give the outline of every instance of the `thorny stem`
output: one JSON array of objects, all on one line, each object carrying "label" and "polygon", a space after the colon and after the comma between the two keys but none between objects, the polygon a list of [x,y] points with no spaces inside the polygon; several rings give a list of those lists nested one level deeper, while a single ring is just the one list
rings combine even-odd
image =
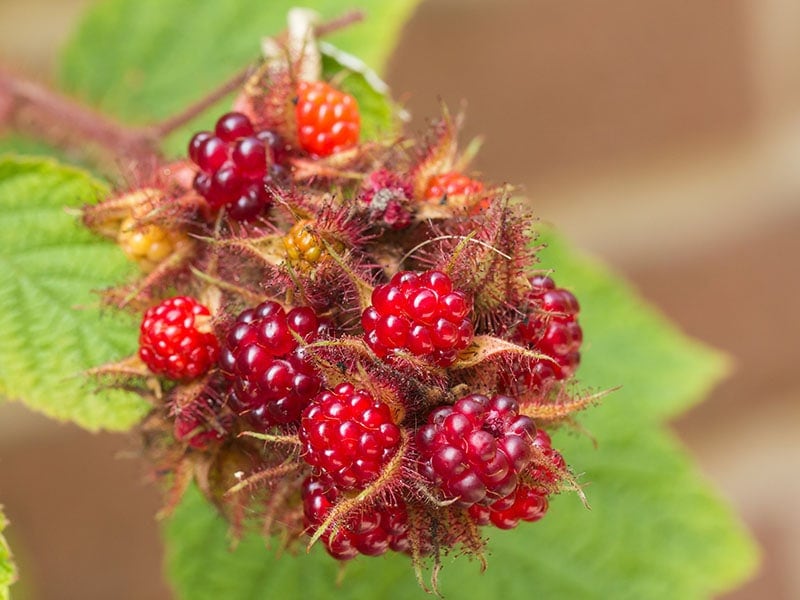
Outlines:
[{"label": "thorny stem", "polygon": [[[33,133],[38,138],[69,148],[84,149],[87,143],[97,146],[113,157],[132,161],[139,172],[145,175],[152,171],[162,158],[159,146],[162,139],[200,114],[244,83],[250,72],[249,68],[242,70],[209,94],[178,114],[154,125],[131,127],[98,112],[43,85],[0,68],[0,129],[9,128]],[[322,37],[360,21],[365,17],[362,11],[350,11],[337,18],[321,24],[315,28],[316,35]],[[277,38],[284,41],[287,33],[281,33]]]}]

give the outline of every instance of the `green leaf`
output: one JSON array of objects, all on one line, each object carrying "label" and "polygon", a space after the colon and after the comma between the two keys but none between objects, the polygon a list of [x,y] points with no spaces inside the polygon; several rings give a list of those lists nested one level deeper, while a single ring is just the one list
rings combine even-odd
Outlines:
[{"label": "green leaf", "polygon": [[82,372],[89,368],[134,352],[137,326],[127,317],[109,315],[99,310],[97,296],[91,291],[110,286],[131,268],[119,248],[91,235],[65,209],[96,201],[106,191],[104,186],[83,172],[45,160],[4,158],[0,159],[0,229],[3,233],[0,249],[0,361],[0,396],[20,400],[33,409],[60,420],[70,420],[90,430],[104,429],[127,430],[144,415],[148,407],[140,397],[119,391],[97,393],[87,384]]},{"label": "green leaf", "polygon": [[3,534],[8,522],[2,510],[2,506],[0,506],[0,600],[9,600],[10,594],[9,587],[16,581],[17,575],[16,568],[13,562],[12,555],[9,547]]},{"label": "green leaf", "polygon": [[[138,122],[149,122],[176,114],[259,57],[261,37],[277,34],[285,28],[287,10],[298,4],[293,0],[233,0],[222,2],[197,2],[193,0],[108,0],[92,8],[66,49],[61,67],[61,82],[68,91],[119,117]],[[301,3],[319,11],[324,19],[334,18],[359,7],[366,13],[368,23],[358,23],[325,39],[331,43],[358,56],[374,69],[382,70],[399,34],[401,27],[419,0],[329,0]],[[192,130],[210,127],[218,115],[212,110],[201,119],[173,135],[167,146],[170,152],[183,152]],[[362,119],[368,132],[373,118],[370,98],[357,96],[362,90],[356,86],[353,90],[362,106]],[[376,114],[374,118],[379,124],[381,115]]]},{"label": "green leaf", "polygon": [[[693,465],[691,459],[662,423],[700,400],[728,369],[724,357],[677,332],[665,319],[637,297],[630,287],[601,265],[574,252],[552,232],[545,233],[548,248],[541,253],[543,268],[553,268],[558,283],[573,290],[582,303],[581,322],[585,335],[584,363],[579,370],[581,385],[597,390],[623,385],[579,420],[597,441],[596,449],[589,438],[562,431],[553,440],[581,476],[592,510],[585,509],[574,494],[556,498],[547,517],[537,524],[523,524],[513,531],[489,530],[488,570],[482,574],[476,561],[448,558],[440,576],[442,595],[452,598],[624,598],[639,599],[706,598],[734,587],[753,573],[757,560],[755,548],[738,520]],[[190,492],[166,528],[168,572],[181,597],[194,600],[224,596],[228,599],[321,597],[402,599],[426,596],[416,585],[409,560],[401,556],[356,559],[349,564],[341,588],[334,588],[338,565],[318,549],[310,555],[274,557],[257,535],[247,535],[234,553],[227,550],[226,526],[195,489]]]}]

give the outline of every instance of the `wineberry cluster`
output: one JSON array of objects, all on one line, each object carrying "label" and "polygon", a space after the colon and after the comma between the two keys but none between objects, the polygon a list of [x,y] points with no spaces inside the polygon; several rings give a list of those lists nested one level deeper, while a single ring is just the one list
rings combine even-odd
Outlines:
[{"label": "wineberry cluster", "polygon": [[221,115],[212,131],[198,132],[188,144],[188,159],[167,165],[143,190],[129,190],[85,210],[85,223],[115,240],[145,269],[140,279],[106,293],[107,302],[142,314],[138,356],[96,369],[151,397],[154,408],[141,427],[159,473],[196,473],[198,485],[234,524],[244,527],[243,515],[263,517],[265,532],[291,542],[320,540],[339,561],[393,551],[410,555],[416,566],[456,547],[473,554],[483,552],[485,528],[509,529],[544,517],[552,494],[577,485],[546,431],[566,421],[579,402],[570,402],[583,336],[576,297],[533,269],[535,258],[530,214],[503,189],[469,175],[458,151],[456,125],[445,115],[425,140],[361,140],[359,102],[327,81],[307,79],[302,57],[257,70],[236,101],[236,111]]}]

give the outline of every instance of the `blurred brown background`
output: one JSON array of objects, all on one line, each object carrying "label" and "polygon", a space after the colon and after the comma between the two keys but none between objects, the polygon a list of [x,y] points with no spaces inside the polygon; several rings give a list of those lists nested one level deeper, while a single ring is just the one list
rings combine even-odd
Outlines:
[{"label": "blurred brown background", "polygon": [[[674,425],[708,476],[731,501],[763,546],[763,567],[757,578],[726,599],[800,599],[800,512],[794,506],[800,491],[799,391],[796,342],[800,336],[798,259],[800,254],[800,3],[787,0],[620,0],[600,3],[589,0],[425,0],[407,29],[387,78],[418,118],[437,114],[437,95],[452,105],[468,99],[467,134],[487,134],[477,166],[492,180],[522,183],[544,219],[555,223],[578,245],[601,257],[632,280],[647,297],[688,333],[728,352],[735,360],[737,372],[705,402]],[[26,579],[16,589],[19,599],[169,598],[169,593],[160,576],[161,550],[153,515],[158,505],[157,491],[143,482],[140,464],[117,456],[136,444],[123,436],[88,435],[73,427],[56,425],[14,404],[0,404],[0,497],[12,522],[10,534]],[[0,60],[43,79],[50,76],[56,50],[89,0],[0,0]]]}]

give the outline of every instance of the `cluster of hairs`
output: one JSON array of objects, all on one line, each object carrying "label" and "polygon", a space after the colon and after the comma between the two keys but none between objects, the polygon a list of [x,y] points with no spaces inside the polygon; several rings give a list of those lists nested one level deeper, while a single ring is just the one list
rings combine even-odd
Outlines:
[{"label": "cluster of hairs", "polygon": [[[140,274],[102,296],[109,306],[136,314],[142,324],[138,355],[94,369],[92,375],[147,396],[154,406],[140,426],[155,472],[167,482],[167,513],[193,480],[238,532],[258,519],[265,536],[277,536],[288,548],[320,541],[336,560],[394,552],[408,554],[417,570],[452,551],[482,557],[487,532],[543,518],[551,494],[579,488],[562,455],[553,448],[547,431],[567,422],[595,399],[573,393],[581,341],[577,300],[537,266],[531,214],[508,186],[491,185],[468,171],[469,154],[457,148],[459,120],[445,113],[420,140],[390,132],[386,139],[358,140],[358,119],[349,107],[349,138],[321,154],[301,141],[298,131],[330,126],[322,117],[310,123],[298,109],[298,95],[310,79],[309,43],[302,53],[282,52],[260,64],[215,132],[198,133],[189,143],[187,159],[162,164],[150,180],[84,209],[85,226],[116,241],[140,267]],[[228,190],[230,173],[209,193],[216,171],[236,162],[243,155],[244,201]],[[342,101],[334,83],[322,81],[333,103]]]}]

